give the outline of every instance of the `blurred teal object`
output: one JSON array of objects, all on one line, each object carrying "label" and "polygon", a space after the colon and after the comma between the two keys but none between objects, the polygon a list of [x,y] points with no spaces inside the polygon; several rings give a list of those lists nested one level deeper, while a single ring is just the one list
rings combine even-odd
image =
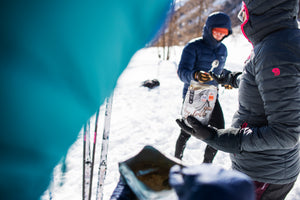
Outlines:
[{"label": "blurred teal object", "polygon": [[82,126],[96,111],[113,90],[119,76],[125,68],[133,54],[153,38],[166,17],[172,0],[125,0],[99,1],[59,0],[27,1],[14,0],[1,3],[0,10],[0,42],[1,55],[0,74],[0,90],[1,94],[0,111],[1,120],[0,147],[0,199],[32,200],[37,199],[47,188],[53,168],[66,153],[71,144],[75,141]]}]

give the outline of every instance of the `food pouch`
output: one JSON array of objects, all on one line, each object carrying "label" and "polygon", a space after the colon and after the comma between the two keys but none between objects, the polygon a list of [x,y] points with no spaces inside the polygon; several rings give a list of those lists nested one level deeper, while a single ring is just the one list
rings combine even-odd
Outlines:
[{"label": "food pouch", "polygon": [[182,117],[186,125],[190,126],[187,121],[186,119],[189,115],[193,116],[200,121],[203,125],[207,125],[211,117],[215,104],[217,96],[218,90],[217,92],[217,87],[213,85],[202,84],[196,81],[192,80],[189,87],[186,95],[185,98],[182,109]]}]

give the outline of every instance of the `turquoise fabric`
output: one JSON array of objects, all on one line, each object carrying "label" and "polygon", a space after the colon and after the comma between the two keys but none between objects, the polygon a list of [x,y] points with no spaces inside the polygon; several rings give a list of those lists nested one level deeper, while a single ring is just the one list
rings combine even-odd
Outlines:
[{"label": "turquoise fabric", "polygon": [[108,95],[112,92],[118,78],[127,65],[132,55],[152,39],[167,15],[171,0],[117,0],[103,1],[55,0],[29,1],[14,0],[1,3],[0,10],[0,42],[0,90],[1,94],[0,107],[1,124],[0,135],[0,199],[32,200],[37,199],[47,189],[53,168],[66,153],[71,144],[75,141],[82,126],[96,111]]}]

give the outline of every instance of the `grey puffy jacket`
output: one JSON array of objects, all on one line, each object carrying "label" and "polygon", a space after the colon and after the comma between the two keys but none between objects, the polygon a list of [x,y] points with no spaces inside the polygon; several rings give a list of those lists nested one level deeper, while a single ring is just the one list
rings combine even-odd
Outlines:
[{"label": "grey puffy jacket", "polygon": [[[249,20],[243,27],[244,33],[252,43],[254,47],[251,57],[244,67],[242,75],[239,78],[239,108],[233,118],[233,128],[223,130],[219,130],[219,137],[211,138],[205,142],[216,148],[231,153],[232,167],[250,176],[253,180],[263,182],[277,184],[284,184],[292,182],[296,180],[300,170],[299,151],[300,115],[300,33],[296,20],[298,4],[298,0],[275,0],[271,1],[263,0],[253,0],[251,1],[244,1],[248,9],[249,15]],[[248,126],[245,128],[240,128],[244,125]]]}]

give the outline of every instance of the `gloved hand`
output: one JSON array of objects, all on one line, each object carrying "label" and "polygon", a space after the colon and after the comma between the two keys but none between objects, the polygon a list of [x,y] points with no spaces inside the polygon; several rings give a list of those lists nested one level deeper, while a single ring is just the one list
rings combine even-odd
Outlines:
[{"label": "gloved hand", "polygon": [[196,71],[194,75],[194,78],[200,82],[201,83],[205,83],[213,80],[213,79],[209,73],[204,71]]},{"label": "gloved hand", "polygon": [[183,131],[197,138],[198,139],[202,140],[214,148],[225,152],[232,153],[239,153],[242,151],[241,144],[242,139],[241,139],[244,134],[248,134],[246,135],[252,134],[252,129],[248,127],[244,128],[236,128],[218,129],[209,125],[207,126],[201,124],[196,118],[192,116],[188,116],[187,118],[187,122],[192,126],[192,128],[188,127],[184,122],[183,120],[177,119],[176,121]]},{"label": "gloved hand", "polygon": [[217,75],[212,72],[210,72],[210,74],[213,78],[215,80],[224,87],[226,88],[224,89],[232,89],[232,87],[233,87],[237,88],[238,86],[236,82],[237,77],[241,74],[243,73],[241,72],[234,72],[222,73],[221,75]]},{"label": "gloved hand", "polygon": [[231,89],[234,88],[230,85],[221,85],[226,89]]},{"label": "gloved hand", "polygon": [[184,122],[182,119],[177,119],[176,121],[179,126],[187,133],[201,140],[211,139],[217,135],[217,130],[214,128],[209,126],[205,126],[200,123],[196,118],[192,116],[188,116],[187,119],[188,122],[193,128],[188,127]]}]

